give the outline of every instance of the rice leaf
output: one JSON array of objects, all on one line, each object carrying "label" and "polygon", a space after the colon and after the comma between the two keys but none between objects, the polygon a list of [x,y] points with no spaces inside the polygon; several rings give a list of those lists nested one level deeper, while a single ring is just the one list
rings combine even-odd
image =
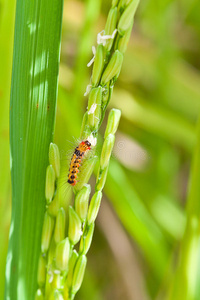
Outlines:
[{"label": "rice leaf", "polygon": [[33,1],[23,0],[17,0],[13,63],[11,94],[10,115],[11,172],[12,184],[12,216],[10,230],[9,250],[8,251],[6,273],[6,286],[5,299],[17,300],[33,299],[37,288],[37,269],[40,250],[41,235],[45,206],[45,197],[44,193],[46,168],[48,163],[48,155],[49,145],[53,138],[57,92],[59,59],[60,55],[61,24],[62,20],[63,1],[57,0],[37,0]]}]

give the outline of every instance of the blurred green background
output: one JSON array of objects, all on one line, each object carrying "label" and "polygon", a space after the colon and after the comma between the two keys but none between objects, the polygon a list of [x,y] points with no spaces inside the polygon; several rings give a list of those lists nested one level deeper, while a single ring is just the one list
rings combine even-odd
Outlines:
[{"label": "blurred green background", "polygon": [[[162,0],[156,1],[142,0],[137,11],[130,42],[125,56],[121,74],[115,86],[109,109],[113,107],[122,109],[122,116],[113,153],[101,208],[96,224],[95,233],[91,249],[88,255],[88,264],[82,288],[75,299],[97,300],[101,299],[130,300],[167,299],[174,282],[174,275],[180,254],[179,250],[186,223],[186,202],[188,190],[188,182],[191,160],[196,140],[196,124],[200,106],[200,16],[199,18],[200,2],[196,0]],[[92,57],[91,47],[96,44],[96,35],[104,28],[111,1],[102,0],[89,0],[85,1],[67,0],[64,7],[62,40],[57,112],[55,134],[55,141],[58,145],[63,156],[67,144],[79,137],[81,122],[88,101],[83,95],[90,79],[91,71],[86,65]],[[9,101],[14,24],[15,1],[0,0],[0,146],[0,299],[3,299],[5,261],[7,248],[11,198],[9,159]],[[200,299],[200,289],[196,286],[194,299]],[[100,130],[103,135],[107,117]],[[93,186],[94,177],[90,181]]]}]

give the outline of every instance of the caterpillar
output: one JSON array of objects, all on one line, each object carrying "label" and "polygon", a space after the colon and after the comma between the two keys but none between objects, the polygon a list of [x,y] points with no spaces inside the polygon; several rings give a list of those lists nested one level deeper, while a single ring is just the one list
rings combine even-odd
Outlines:
[{"label": "caterpillar", "polygon": [[76,177],[77,179],[77,173],[79,172],[79,168],[82,162],[84,156],[87,151],[91,149],[91,143],[87,140],[83,141],[75,148],[75,149],[71,159],[69,171],[68,177],[68,181],[67,181],[70,185],[75,186],[77,182]]}]

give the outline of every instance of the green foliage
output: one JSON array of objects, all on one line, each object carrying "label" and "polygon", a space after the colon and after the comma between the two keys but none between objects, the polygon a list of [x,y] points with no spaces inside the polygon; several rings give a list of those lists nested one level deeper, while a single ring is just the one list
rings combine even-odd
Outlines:
[{"label": "green foliage", "polygon": [[200,194],[200,184],[199,186],[200,178],[200,121],[199,119],[197,130],[197,142],[194,153],[190,176],[190,185],[188,190],[187,209],[186,211],[187,215],[187,222],[185,231],[181,247],[180,256],[179,260],[176,274],[175,281],[170,299],[184,299],[182,300],[191,299],[198,299],[198,295],[196,291],[198,284],[198,274],[199,252],[199,243],[200,237],[199,228],[200,206],[199,202]]},{"label": "green foliage", "polygon": [[[95,102],[109,108],[114,106],[122,111],[119,131],[115,137],[115,145],[110,160],[109,166],[103,165],[104,169],[94,168],[97,176],[96,193],[104,187],[99,214],[95,222],[95,232],[93,223],[85,227],[80,240],[79,250],[73,250],[68,261],[69,243],[59,242],[63,237],[63,231],[68,232],[68,215],[67,208],[71,199],[60,200],[59,193],[52,196],[51,191],[47,212],[57,229],[52,234],[52,249],[50,259],[57,249],[57,267],[66,270],[66,264],[69,268],[68,279],[62,296],[58,288],[61,283],[59,274],[56,274],[52,282],[54,289],[50,299],[67,299],[70,286],[74,285],[74,293],[80,286],[87,258],[87,265],[82,286],[75,299],[97,300],[102,299],[142,299],[198,300],[200,292],[198,283],[200,276],[199,265],[199,140],[196,123],[200,108],[200,84],[199,61],[200,35],[199,2],[181,0],[141,1],[134,18],[134,29],[131,33],[132,19],[124,7],[134,5],[132,0],[95,1],[91,0],[83,1],[66,0],[64,8],[63,39],[61,56],[56,127],[54,140],[59,147],[61,159],[68,169],[66,157],[70,159],[72,154],[66,154],[66,140],[72,141],[80,136],[85,138],[102,124],[98,134],[97,154],[100,158],[101,140],[106,124],[103,120],[105,111],[96,110],[94,115],[84,113],[88,103],[83,94],[88,83],[97,89],[110,60],[103,49],[109,52],[113,48],[112,39],[107,41],[105,48],[98,44],[92,73],[86,66],[92,57],[91,46],[96,44],[96,34],[105,27],[107,35],[112,35],[117,21],[116,12],[124,15],[117,27],[121,33],[130,26],[123,37],[115,32],[115,50],[119,51],[113,59],[112,66],[106,72],[103,79],[104,83],[122,69],[114,90],[107,83],[105,87],[109,92],[105,95],[103,90],[103,100],[95,97]],[[28,265],[34,264],[34,269],[28,268],[24,275],[34,272],[34,292],[36,292],[36,276],[39,256],[38,288],[36,299],[43,299],[44,280],[51,278],[50,274],[46,275],[48,261],[39,252],[42,222],[45,208],[45,175],[48,157],[48,145],[51,140],[49,131],[48,144],[46,135],[37,146],[26,148],[27,156],[36,155],[40,151],[42,160],[33,160],[25,181],[21,184],[21,179],[25,172],[21,149],[18,153],[19,161],[17,183],[26,192],[27,183],[31,182],[32,188],[26,200],[22,192],[23,206],[13,208],[22,232],[34,231],[35,241],[32,234],[29,238],[30,255],[33,261],[28,261]],[[0,114],[0,137],[1,141],[0,158],[1,171],[0,176],[0,202],[1,252],[0,259],[2,273],[0,283],[0,299],[3,295],[3,266],[5,262],[6,242],[8,218],[10,209],[7,203],[9,198],[8,138],[5,134],[8,130],[8,121],[9,81],[11,70],[12,37],[11,33],[14,20],[14,1],[0,0],[0,13],[0,63],[1,67],[0,86],[1,107]],[[82,186],[82,179],[75,191],[75,210],[81,222],[85,222],[89,207],[87,186]],[[28,53],[36,53],[35,40],[26,42],[27,51],[23,52],[23,68],[29,65],[25,63]],[[23,76],[28,80],[30,75],[23,71],[15,82],[19,91],[25,91],[25,86],[19,85]],[[21,235],[19,252],[27,262],[27,257]],[[48,163],[53,166],[57,178],[59,172],[50,158],[56,156],[53,146]],[[116,131],[110,121],[104,138]],[[28,222],[32,222],[30,227],[22,226],[23,215]],[[74,273],[77,259],[83,271]],[[55,22],[51,22],[44,40],[49,39],[49,32]],[[86,110],[93,112],[94,97]],[[46,123],[45,127],[53,133],[53,126]],[[34,166],[38,181],[34,180],[32,170]],[[36,198],[35,185],[41,186]],[[45,75],[41,72],[37,79],[42,81]],[[43,61],[36,61],[37,68],[42,66]],[[19,33],[25,29],[26,25],[18,27]],[[35,84],[34,96],[36,94],[39,84]],[[16,43],[23,46],[22,37]],[[120,61],[121,53],[124,57],[122,67]],[[17,131],[20,118],[14,124]],[[21,146],[19,138],[14,148]],[[91,172],[80,176],[89,178]],[[96,158],[92,159],[91,164],[96,164]],[[93,195],[94,178],[91,182]],[[77,143],[73,142],[72,153]],[[23,119],[30,118],[28,112]],[[38,220],[36,227],[32,220]],[[90,212],[91,218],[97,216]],[[193,162],[189,173],[191,159]],[[61,202],[65,212],[60,208]],[[24,287],[18,289],[23,293]],[[110,205],[104,206],[108,200]],[[119,3],[120,9],[115,9]]]},{"label": "green foliage", "polygon": [[0,175],[0,243],[1,247],[0,252],[0,299],[3,299],[4,294],[5,276],[5,264],[7,252],[8,242],[8,235],[10,219],[10,194],[11,196],[10,187],[10,179],[9,156],[9,117],[8,119],[9,111],[10,83],[11,79],[12,63],[13,42],[14,30],[15,2],[15,0],[8,1],[2,0],[0,2],[0,101],[1,105],[0,110]]},{"label": "green foliage", "polygon": [[[44,198],[44,193],[45,173],[48,160],[48,153],[49,145],[53,137],[57,92],[60,47],[62,12],[62,1],[36,1],[32,2],[18,0],[16,10],[15,39],[14,47],[10,113],[11,174],[12,180],[12,214],[10,230],[9,250],[8,251],[6,273],[6,284],[5,299],[33,299],[36,291],[37,267],[39,254],[45,203]],[[45,236],[43,231],[43,247],[45,251],[48,246],[49,234]],[[45,223],[51,233],[52,224],[51,219],[47,218]]]}]

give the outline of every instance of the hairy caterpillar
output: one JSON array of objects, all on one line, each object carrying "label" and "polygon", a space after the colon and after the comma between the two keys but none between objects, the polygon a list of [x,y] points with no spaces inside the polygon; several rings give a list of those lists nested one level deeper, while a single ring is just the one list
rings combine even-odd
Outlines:
[{"label": "hairy caterpillar", "polygon": [[75,148],[75,149],[71,159],[69,171],[68,176],[68,183],[73,186],[76,185],[77,181],[76,179],[77,177],[77,173],[79,172],[79,168],[81,164],[84,157],[85,153],[86,152],[91,149],[91,143],[87,140],[83,141]]}]

